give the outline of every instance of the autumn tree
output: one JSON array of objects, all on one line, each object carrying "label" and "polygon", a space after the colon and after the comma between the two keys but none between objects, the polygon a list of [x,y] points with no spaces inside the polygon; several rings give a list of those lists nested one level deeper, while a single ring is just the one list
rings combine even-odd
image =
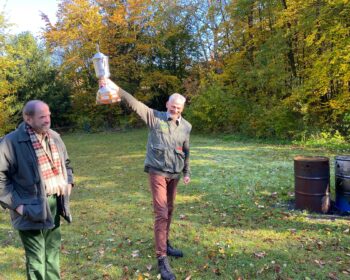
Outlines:
[{"label": "autumn tree", "polygon": [[43,14],[47,26],[44,37],[53,53],[58,54],[60,65],[60,75],[69,80],[72,88],[71,97],[77,122],[81,124],[87,122],[99,127],[111,127],[117,125],[123,112],[130,112],[120,105],[96,106],[94,102],[97,83],[91,61],[97,42],[102,52],[110,57],[111,78],[127,90],[154,108],[162,109],[169,94],[175,91],[180,91],[189,97],[190,108],[188,116],[197,128],[210,131],[238,132],[257,137],[273,137],[288,138],[325,130],[334,132],[338,130],[345,134],[350,126],[350,115],[347,105],[349,101],[349,2],[341,0],[333,1],[314,0],[302,1],[274,0],[200,1],[196,0],[126,1],[104,0],[61,0],[57,15],[58,21],[54,24]]},{"label": "autumn tree", "polygon": [[58,72],[52,60],[50,55],[43,44],[38,41],[30,32],[24,32],[17,35],[12,36],[7,45],[7,57],[16,65],[9,70],[7,76],[12,85],[16,87],[15,94],[17,102],[17,112],[16,117],[17,121],[21,120],[20,110],[27,101],[33,99],[39,99],[45,101],[50,107],[52,115],[52,124],[56,127],[69,126],[70,101],[69,91],[70,87],[68,83]]},{"label": "autumn tree", "polygon": [[[302,133],[310,133],[324,130],[334,131],[343,127],[344,120],[348,119],[349,81],[349,58],[348,54],[349,38],[349,17],[344,16],[349,13],[349,3],[345,1],[265,1],[242,0],[230,1],[225,7],[224,19],[215,29],[218,35],[216,49],[220,51],[223,63],[222,74],[209,73],[201,82],[202,86],[201,94],[193,99],[193,122],[198,120],[198,124],[208,128],[198,117],[211,120],[213,129],[219,129],[212,122],[219,118],[214,114],[212,118],[201,113],[219,109],[226,117],[226,121],[222,125],[221,130],[234,131],[260,137],[297,137]],[[209,105],[206,100],[211,91],[212,86],[220,91],[217,102],[213,99]],[[213,15],[207,21],[213,22]],[[229,111],[224,104],[231,106]],[[218,9],[217,4],[211,7]]]},{"label": "autumn tree", "polygon": [[165,101],[170,94],[183,88],[183,83],[192,60],[194,46],[191,33],[190,13],[171,1],[141,1],[137,0],[120,2],[121,1],[99,1],[75,0],[73,1],[61,1],[57,15],[59,21],[53,26],[45,15],[42,15],[47,25],[44,36],[52,51],[61,53],[61,72],[71,80],[73,86],[72,99],[74,108],[78,109],[77,119],[83,117],[85,121],[93,122],[100,127],[102,123],[112,126],[117,123],[121,112],[119,105],[113,106],[95,106],[94,98],[97,87],[97,80],[93,71],[91,58],[96,51],[95,47],[98,42],[102,53],[109,55],[111,78],[123,87],[151,106],[159,109],[163,108]]},{"label": "autumn tree", "polygon": [[15,127],[15,123],[12,118],[13,113],[14,115],[15,109],[16,99],[14,93],[15,87],[8,78],[8,74],[10,70],[14,67],[14,64],[8,56],[7,43],[9,39],[8,29],[10,25],[6,19],[6,14],[2,11],[0,11],[0,136],[1,136]]}]

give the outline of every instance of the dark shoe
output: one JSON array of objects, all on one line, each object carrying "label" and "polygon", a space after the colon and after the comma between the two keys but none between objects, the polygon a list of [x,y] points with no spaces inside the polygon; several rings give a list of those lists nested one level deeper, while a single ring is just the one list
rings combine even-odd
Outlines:
[{"label": "dark shoe", "polygon": [[183,252],[180,250],[176,249],[172,247],[169,241],[167,241],[167,254],[168,256],[179,257],[183,257]]},{"label": "dark shoe", "polygon": [[158,258],[158,265],[159,271],[163,280],[175,280],[176,278],[170,267],[167,256],[162,256]]}]

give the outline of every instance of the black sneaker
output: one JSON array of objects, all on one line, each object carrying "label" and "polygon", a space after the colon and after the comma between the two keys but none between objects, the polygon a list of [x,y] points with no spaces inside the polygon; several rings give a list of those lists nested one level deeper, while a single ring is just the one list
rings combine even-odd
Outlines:
[{"label": "black sneaker", "polygon": [[170,267],[167,256],[162,256],[158,258],[158,265],[159,271],[161,275],[161,279],[166,280],[175,280],[176,278]]},{"label": "black sneaker", "polygon": [[173,248],[170,243],[171,242],[167,241],[167,254],[168,256],[179,257],[183,257],[183,252],[181,250]]}]

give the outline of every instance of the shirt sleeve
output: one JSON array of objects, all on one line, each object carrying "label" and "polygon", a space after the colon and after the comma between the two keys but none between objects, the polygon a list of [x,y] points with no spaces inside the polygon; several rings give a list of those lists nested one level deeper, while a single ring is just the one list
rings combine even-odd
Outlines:
[{"label": "shirt sleeve", "polygon": [[133,96],[121,88],[120,87],[118,93],[123,100],[137,113],[146,124],[148,127],[153,128],[155,124],[155,110],[152,109],[147,106],[138,100]]}]

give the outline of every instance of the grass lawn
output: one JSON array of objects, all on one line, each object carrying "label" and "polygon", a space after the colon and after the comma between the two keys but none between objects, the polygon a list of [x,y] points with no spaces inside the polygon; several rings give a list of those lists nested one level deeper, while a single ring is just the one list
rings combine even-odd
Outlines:
[{"label": "grass lawn", "polygon": [[[334,156],[349,153],[349,151],[330,152],[325,150],[293,146],[234,141],[210,136],[193,135],[191,141],[192,183],[187,186],[180,184],[178,188],[177,205],[172,226],[171,236],[172,244],[184,250],[186,256],[181,259],[171,259],[171,265],[178,279],[330,279],[350,279],[350,217],[323,215],[293,210],[294,177],[293,157],[297,155],[316,155],[329,156],[331,160],[331,176],[332,196],[334,200]],[[69,134],[64,137],[75,171],[76,184],[71,203],[74,221],[70,226],[62,221],[62,248],[61,261],[62,279],[159,279],[154,253],[152,204],[147,175],[143,170],[147,130],[141,129],[125,132],[93,134]],[[17,232],[12,229],[9,220],[9,212],[0,210],[0,279],[14,280],[25,279],[24,255]]]}]

